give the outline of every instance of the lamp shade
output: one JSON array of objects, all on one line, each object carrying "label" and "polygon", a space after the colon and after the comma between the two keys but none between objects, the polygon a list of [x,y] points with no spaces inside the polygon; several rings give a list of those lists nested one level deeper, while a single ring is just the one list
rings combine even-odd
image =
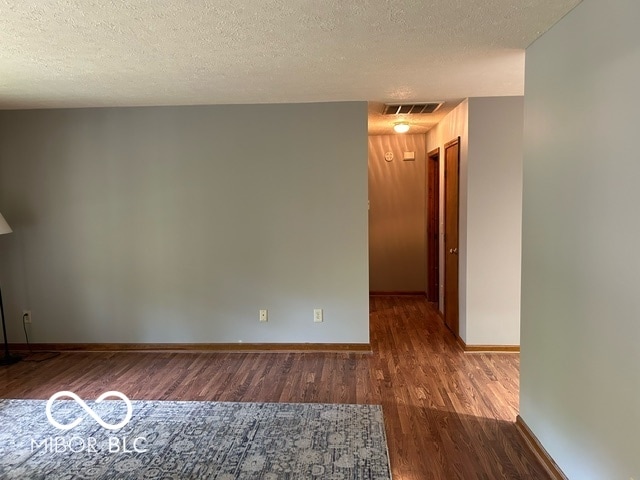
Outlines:
[{"label": "lamp shade", "polygon": [[2,215],[1,213],[0,216],[0,234],[2,234],[11,233],[12,231],[11,227],[8,224]]},{"label": "lamp shade", "polygon": [[394,131],[398,133],[404,133],[408,132],[410,128],[410,124],[403,122],[398,123],[394,124]]}]

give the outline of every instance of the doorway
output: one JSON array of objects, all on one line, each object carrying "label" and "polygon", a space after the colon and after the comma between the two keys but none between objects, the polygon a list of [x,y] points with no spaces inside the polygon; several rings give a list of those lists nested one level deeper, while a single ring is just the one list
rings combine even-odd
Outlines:
[{"label": "doorway", "polygon": [[437,148],[427,153],[427,232],[426,236],[427,240],[427,259],[426,257],[427,270],[426,274],[427,280],[426,296],[428,301],[438,303],[439,299],[439,257],[440,245],[439,236],[440,188],[440,148]]},{"label": "doorway", "polygon": [[458,283],[459,273],[459,165],[459,151],[460,137],[444,145],[445,154],[444,191],[444,312],[445,325],[457,336],[459,335],[459,287]]}]

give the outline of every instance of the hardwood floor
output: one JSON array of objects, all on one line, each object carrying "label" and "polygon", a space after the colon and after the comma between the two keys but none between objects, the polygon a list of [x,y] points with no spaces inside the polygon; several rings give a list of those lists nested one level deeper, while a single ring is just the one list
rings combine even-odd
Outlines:
[{"label": "hardwood floor", "polygon": [[374,403],[383,405],[390,457],[394,480],[437,480],[550,479],[534,456],[529,453],[514,424],[518,406],[519,354],[465,354],[430,305],[421,297],[372,297],[370,301],[372,354],[348,353],[149,353],[118,352],[98,353],[66,353],[41,363],[23,362],[0,369],[0,397],[46,399],[58,390],[70,390],[89,400],[108,390],[120,390],[132,399],[350,403]]}]

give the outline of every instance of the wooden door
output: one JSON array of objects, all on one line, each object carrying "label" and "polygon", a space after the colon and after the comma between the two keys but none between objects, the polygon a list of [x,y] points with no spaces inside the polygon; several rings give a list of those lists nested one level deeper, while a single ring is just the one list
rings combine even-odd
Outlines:
[{"label": "wooden door", "polygon": [[439,186],[440,178],[440,149],[438,148],[428,153],[427,158],[428,165],[427,170],[427,269],[427,285],[426,294],[429,302],[438,302],[439,298],[439,252],[440,248],[439,241],[439,232],[440,190]]},{"label": "wooden door", "polygon": [[459,287],[458,283],[459,269],[459,257],[458,253],[459,229],[459,138],[445,145],[444,213],[444,228],[445,232],[444,245],[444,313],[445,323],[454,334],[459,335]]}]

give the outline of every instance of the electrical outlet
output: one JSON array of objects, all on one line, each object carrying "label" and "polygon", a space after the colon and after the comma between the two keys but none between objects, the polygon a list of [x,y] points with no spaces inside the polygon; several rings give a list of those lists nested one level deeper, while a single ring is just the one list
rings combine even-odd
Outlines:
[{"label": "electrical outlet", "polygon": [[31,311],[29,310],[23,310],[23,320],[25,324],[32,324],[32,320]]},{"label": "electrical outlet", "polygon": [[259,321],[262,322],[267,322],[268,320],[268,312],[266,309],[263,309],[259,310]]},{"label": "electrical outlet", "polygon": [[321,309],[314,309],[314,316],[313,318],[315,323],[318,323],[323,322],[323,310]]}]

